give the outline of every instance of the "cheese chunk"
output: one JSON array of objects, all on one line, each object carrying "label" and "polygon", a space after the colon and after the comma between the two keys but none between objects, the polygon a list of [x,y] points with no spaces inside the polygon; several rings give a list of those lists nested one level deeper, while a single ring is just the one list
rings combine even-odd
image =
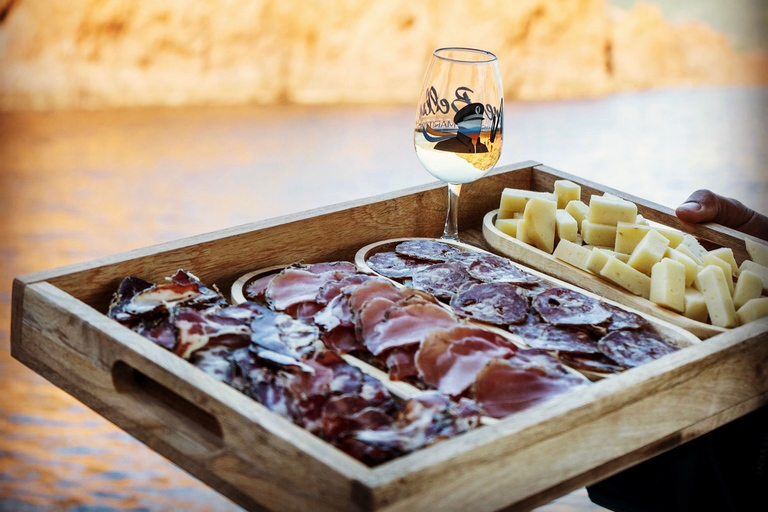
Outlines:
[{"label": "cheese chunk", "polygon": [[531,191],[527,190],[510,188],[505,188],[502,192],[499,209],[498,218],[504,219],[513,217],[515,212],[524,212],[526,205],[531,198],[537,197],[555,201],[555,196],[551,193]]},{"label": "cheese chunk", "polygon": [[[698,241],[693,235],[688,234],[684,234],[682,243],[680,244],[685,246],[695,256],[694,261],[698,261],[700,262],[704,254],[708,252]],[[679,249],[681,247],[676,247]]]},{"label": "cheese chunk", "polygon": [[762,281],[763,291],[764,294],[768,294],[768,266],[764,266],[750,260],[744,260],[739,268],[740,273],[746,270],[750,271],[756,274],[760,277]]},{"label": "cheese chunk", "polygon": [[649,221],[646,219],[640,214],[638,214],[634,223],[637,224],[645,225],[649,225]]},{"label": "cheese chunk", "polygon": [[557,258],[581,269],[587,270],[586,262],[591,253],[591,250],[585,247],[572,242],[566,239],[561,239],[554,251],[553,255]]},{"label": "cheese chunk", "polygon": [[687,256],[695,262],[696,264],[701,266],[702,262],[700,256],[692,251],[686,244],[682,243],[676,247],[675,246],[675,250]]},{"label": "cheese chunk", "polygon": [[495,223],[495,227],[505,234],[513,238],[516,238],[518,224],[521,222],[521,219],[501,219],[497,218]]},{"label": "cheese chunk", "polygon": [[684,316],[693,320],[703,322],[707,322],[708,317],[708,313],[703,294],[697,289],[689,287],[685,291],[685,307]]},{"label": "cheese chunk", "polygon": [[664,257],[683,264],[685,268],[685,275],[686,287],[691,287],[701,267],[691,258],[682,252],[672,248],[667,248]]},{"label": "cheese chunk", "polygon": [[587,270],[599,275],[601,271],[607,262],[611,255],[602,249],[596,248],[592,248],[586,262],[586,266]]},{"label": "cheese chunk", "polygon": [[627,264],[622,262],[613,256],[609,256],[608,260],[601,270],[600,275],[612,282],[622,287],[635,294],[646,298],[650,298],[650,277],[638,271]]},{"label": "cheese chunk", "polygon": [[575,242],[578,235],[578,225],[576,221],[566,210],[558,209],[556,212],[556,233],[559,239],[563,240],[563,239]]},{"label": "cheese chunk", "polygon": [[710,320],[712,324],[720,327],[735,327],[739,325],[739,318],[736,313],[732,298],[726,282],[726,275],[722,267],[714,265],[708,265],[698,273],[697,280],[699,289],[704,296]]},{"label": "cheese chunk", "polygon": [[635,248],[630,257],[627,263],[633,268],[650,276],[652,266],[663,258],[669,245],[669,240],[660,234],[656,230],[651,229]]},{"label": "cheese chunk", "polygon": [[530,244],[530,240],[527,235],[527,232],[524,220],[518,220],[516,234],[515,238],[523,243]]},{"label": "cheese chunk", "polygon": [[749,270],[741,272],[736,283],[733,295],[734,308],[738,309],[751,299],[760,297],[762,293],[762,281],[760,276]]},{"label": "cheese chunk", "polygon": [[737,276],[739,272],[737,263],[732,249],[727,247],[723,247],[721,248],[715,249],[708,252],[709,256],[714,256],[719,258],[730,265],[732,275]]},{"label": "cheese chunk", "polygon": [[731,266],[723,260],[709,253],[703,255],[702,259],[704,267],[713,265],[720,267],[723,271],[726,278],[726,283],[728,287],[730,294],[733,295],[734,291],[734,285]]},{"label": "cheese chunk", "polygon": [[664,258],[660,261],[652,266],[651,277],[650,300],[658,305],[663,306],[681,313],[685,312],[685,268],[683,264],[672,260],[668,258]]},{"label": "cheese chunk", "polygon": [[621,261],[626,263],[628,260],[630,255],[621,253],[614,251],[611,247],[605,246],[585,245],[585,247],[591,250],[596,248],[601,250],[610,255],[615,257]]},{"label": "cheese chunk", "polygon": [[752,261],[758,264],[768,267],[768,245],[763,244],[755,241],[751,239],[745,239],[746,250],[750,257]]},{"label": "cheese chunk", "polygon": [[683,241],[684,233],[670,229],[635,223],[619,222],[617,225],[617,232],[615,246],[615,250],[622,253],[631,254],[635,247],[650,230],[654,230],[669,240],[669,247],[675,248]]},{"label": "cheese chunk", "polygon": [[577,222],[578,226],[581,226],[583,221],[587,218],[589,208],[584,202],[580,201],[571,201],[566,205],[565,209]]},{"label": "cheese chunk", "polygon": [[637,214],[637,207],[634,203],[617,198],[592,195],[589,204],[589,210],[587,218],[591,223],[616,226],[618,222],[635,222]]},{"label": "cheese chunk", "polygon": [[585,244],[601,246],[606,246],[613,247],[615,243],[616,231],[616,227],[611,225],[594,223],[588,220],[584,220],[581,225],[581,233]]},{"label": "cheese chunk", "polygon": [[527,202],[524,213],[524,220],[526,232],[530,244],[550,254],[554,251],[554,246],[556,223],[556,213],[557,207],[556,202],[538,197],[533,197]]},{"label": "cheese chunk", "polygon": [[762,297],[760,298],[755,298],[750,300],[741,307],[737,312],[737,314],[742,324],[757,320],[757,319],[768,316],[768,297]]},{"label": "cheese chunk", "polygon": [[569,180],[556,180],[554,183],[554,193],[557,203],[557,209],[564,209],[570,201],[574,200],[579,201],[581,197],[581,187],[577,184]]}]

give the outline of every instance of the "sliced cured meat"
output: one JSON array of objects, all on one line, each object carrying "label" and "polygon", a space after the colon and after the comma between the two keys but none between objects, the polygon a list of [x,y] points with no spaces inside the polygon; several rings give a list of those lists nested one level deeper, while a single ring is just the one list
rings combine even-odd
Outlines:
[{"label": "sliced cured meat", "polygon": [[168,350],[173,350],[176,343],[176,332],[173,326],[166,317],[157,322],[145,322],[133,329],[140,334],[151,341]]},{"label": "sliced cured meat", "polygon": [[440,241],[428,239],[415,239],[399,243],[395,248],[395,253],[412,258],[436,262],[443,262],[447,261],[451,254],[461,251],[458,247]]},{"label": "sliced cured meat", "polygon": [[517,348],[499,334],[478,327],[461,326],[446,330],[438,330],[425,338],[416,354],[415,363],[421,377],[424,382],[449,395],[456,396],[461,394],[473,384],[479,371],[495,358],[509,358],[516,352]]},{"label": "sliced cured meat", "polygon": [[557,356],[562,363],[572,368],[585,371],[610,374],[623,371],[625,368],[614,361],[610,358],[601,353],[593,354],[588,354],[573,352],[559,352]]},{"label": "sliced cured meat", "polygon": [[393,279],[400,279],[412,276],[414,272],[429,266],[432,262],[416,259],[401,255],[393,251],[386,251],[377,253],[368,258],[366,262],[371,269],[384,276]]},{"label": "sliced cured meat", "polygon": [[[474,398],[482,410],[488,415],[495,418],[502,418],[547,400],[555,396],[585,385],[587,381],[566,371],[555,370],[555,366],[549,364],[537,365],[525,362],[521,364],[517,359],[494,359],[479,372],[473,388]],[[542,359],[540,355],[535,358],[526,357],[528,359]]]},{"label": "sliced cured meat", "polygon": [[349,294],[350,290],[368,280],[373,279],[373,276],[362,274],[357,274],[344,277],[343,279],[336,281],[329,281],[320,289],[316,297],[315,301],[321,304],[326,304],[334,298],[342,293]]},{"label": "sliced cured meat", "polygon": [[557,287],[546,290],[536,295],[532,301],[532,305],[545,321],[555,325],[595,325],[603,323],[610,317],[611,313],[597,300],[570,289]]},{"label": "sliced cured meat", "polygon": [[461,287],[457,293],[450,299],[450,305],[457,315],[479,321],[502,325],[516,324],[524,321],[527,317],[528,301],[526,294],[516,286],[509,283],[500,282],[496,283],[468,283]]},{"label": "sliced cured meat", "polygon": [[385,314],[386,319],[372,327],[362,341],[371,353],[377,356],[392,348],[420,344],[424,338],[437,329],[451,328],[456,325],[457,321],[454,315],[441,306],[429,303],[414,303],[406,306],[390,308]]},{"label": "sliced cured meat", "polygon": [[247,300],[262,303],[266,303],[266,293],[267,287],[270,282],[278,273],[273,273],[258,278],[253,281],[249,282],[243,291],[243,295]]},{"label": "sliced cured meat", "polygon": [[539,281],[536,277],[523,271],[507,259],[490,253],[480,253],[469,265],[467,268],[468,273],[475,279],[485,282],[498,282],[522,284],[532,283]]},{"label": "sliced cured meat", "polygon": [[227,383],[231,383],[233,370],[231,359],[233,349],[223,346],[214,346],[201,349],[191,355],[190,362],[205,373],[220,381]]},{"label": "sliced cured meat", "polygon": [[611,332],[598,341],[598,346],[601,352],[626,368],[636,367],[678,350],[678,348],[669,344],[654,334],[648,332],[624,330]]},{"label": "sliced cured meat", "polygon": [[310,302],[314,301],[321,287],[329,281],[328,276],[311,272],[300,268],[287,268],[274,277],[268,284],[265,292],[267,300],[271,307],[278,311],[283,311],[294,305],[304,302]]},{"label": "sliced cured meat", "polygon": [[189,359],[194,352],[207,346],[226,346],[232,348],[240,348],[248,346],[250,342],[251,330],[247,322],[237,318],[212,314],[206,315],[192,308],[180,308],[172,317],[172,322],[177,332],[177,342],[174,347],[174,353],[185,359]]},{"label": "sliced cured meat", "polygon": [[415,363],[415,357],[417,346],[413,345],[414,346],[396,348],[391,350],[385,354],[386,358],[384,362],[389,371],[388,374],[392,380],[403,380],[409,377],[417,377],[419,373]]},{"label": "sliced cured meat", "polygon": [[341,279],[347,276],[353,275],[357,273],[358,269],[356,265],[350,262],[344,261],[335,261],[333,262],[323,262],[311,264],[306,267],[308,271],[319,274],[329,274],[333,275],[335,279]]},{"label": "sliced cured meat", "polygon": [[606,328],[609,330],[636,329],[640,329],[648,325],[648,321],[643,317],[637,314],[618,307],[611,304],[603,303],[603,306],[611,312],[610,320],[606,324]]},{"label": "sliced cured meat", "polygon": [[366,349],[359,341],[357,337],[355,328],[352,326],[338,326],[332,330],[322,333],[321,339],[327,347],[336,352],[343,354]]},{"label": "sliced cured meat", "polygon": [[523,338],[527,345],[532,348],[550,351],[561,351],[578,352],[592,354],[599,353],[597,342],[588,330],[583,328],[566,325],[562,326],[543,323],[529,324],[517,327],[510,327],[511,331]]},{"label": "sliced cured meat", "polygon": [[361,311],[367,302],[375,297],[384,298],[397,302],[403,298],[403,293],[391,282],[383,278],[373,278],[361,284],[353,289],[349,294],[349,307],[353,312],[357,312]]},{"label": "sliced cured meat", "polygon": [[450,299],[462,285],[473,280],[466,270],[460,265],[456,263],[440,263],[429,266],[415,273],[412,277],[412,287],[432,294],[436,297],[446,299]]},{"label": "sliced cured meat", "polygon": [[382,297],[374,297],[366,302],[361,311],[357,314],[356,321],[356,331],[360,339],[364,340],[372,336],[376,327],[386,320],[386,313],[398,303],[388,298]]}]

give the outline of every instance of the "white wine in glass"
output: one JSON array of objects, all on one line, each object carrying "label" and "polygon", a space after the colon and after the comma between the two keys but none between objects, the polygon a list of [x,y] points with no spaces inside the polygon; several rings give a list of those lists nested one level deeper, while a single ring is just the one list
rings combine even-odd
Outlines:
[{"label": "white wine in glass", "polygon": [[458,241],[458,202],[462,184],[477,180],[493,168],[500,158],[503,136],[503,92],[497,57],[491,52],[469,48],[450,47],[437,49],[433,52],[426,72],[415,123],[414,142],[416,153],[422,164],[429,173],[448,184],[449,198],[444,232],[441,238]]}]

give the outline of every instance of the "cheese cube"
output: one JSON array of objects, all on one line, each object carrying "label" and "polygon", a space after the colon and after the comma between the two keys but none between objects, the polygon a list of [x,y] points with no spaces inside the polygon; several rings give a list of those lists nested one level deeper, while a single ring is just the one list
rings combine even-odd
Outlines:
[{"label": "cheese cube", "polygon": [[589,257],[587,258],[586,265],[587,270],[599,275],[601,271],[611,256],[610,254],[603,250],[598,248],[591,249]]},{"label": "cheese cube", "polygon": [[586,270],[587,268],[586,263],[591,253],[591,250],[565,239],[561,239],[554,251],[553,255],[557,258],[579,268]]},{"label": "cheese cube", "polygon": [[564,209],[570,201],[574,200],[579,201],[581,197],[581,187],[577,184],[569,180],[556,180],[554,183],[554,193],[557,203],[557,209]]},{"label": "cheese cube", "polygon": [[635,248],[630,257],[627,263],[635,269],[647,275],[650,275],[652,266],[663,258],[669,245],[669,240],[660,234],[655,229],[651,229]]},{"label": "cheese cube", "polygon": [[741,272],[736,283],[733,295],[734,308],[738,309],[751,299],[760,297],[762,293],[762,281],[760,276],[749,270]]},{"label": "cheese cube", "polygon": [[750,256],[751,260],[758,264],[768,267],[768,245],[763,244],[755,241],[751,239],[745,239],[745,244],[747,252]]},{"label": "cheese cube", "polygon": [[722,268],[723,271],[726,277],[726,283],[728,287],[730,294],[733,295],[734,289],[734,285],[732,273],[731,266],[723,260],[709,253],[703,255],[702,260],[705,267],[713,265]]},{"label": "cheese cube", "polygon": [[695,262],[696,264],[701,266],[702,262],[700,256],[692,251],[686,244],[682,243],[676,247],[675,246],[675,250],[687,256]]},{"label": "cheese cube", "polygon": [[672,248],[667,248],[664,257],[683,264],[685,268],[685,275],[686,287],[691,287],[701,267],[691,258],[682,252]]},{"label": "cheese cube", "polygon": [[697,289],[689,287],[685,291],[685,307],[684,316],[693,320],[703,322],[707,322],[708,317],[708,313],[705,300],[703,294]]},{"label": "cheese cube", "polygon": [[750,300],[741,307],[737,312],[737,314],[742,324],[750,322],[766,316],[768,316],[768,297],[762,297],[760,298],[755,298]]},{"label": "cheese cube", "polygon": [[563,239],[575,242],[578,235],[578,225],[576,221],[566,210],[558,209],[556,212],[556,232],[559,239]]},{"label": "cheese cube", "polygon": [[695,237],[689,234],[684,234],[682,239],[681,245],[685,245],[696,257],[693,261],[701,261],[703,255],[708,252],[699,242]]},{"label": "cheese cube", "polygon": [[764,294],[768,294],[768,266],[764,266],[750,260],[744,260],[739,268],[740,273],[746,270],[750,271],[756,274],[760,277],[762,281],[763,291]]},{"label": "cheese cube", "polygon": [[622,261],[626,263],[628,260],[630,255],[621,253],[615,251],[610,247],[605,246],[585,245],[585,247],[591,250],[596,248],[600,249],[609,255],[613,256]]},{"label": "cheese cube", "polygon": [[627,264],[622,262],[615,257],[609,256],[608,260],[601,270],[600,275],[612,282],[620,286],[637,295],[647,298],[650,296],[650,277],[638,271]]},{"label": "cheese cube", "polygon": [[589,208],[584,202],[580,201],[571,201],[566,205],[565,209],[577,222],[578,226],[581,226],[583,221],[587,218]]},{"label": "cheese cube", "polygon": [[608,246],[612,247],[615,243],[616,231],[616,227],[611,225],[594,223],[585,219],[581,225],[581,232],[584,242],[589,245]]},{"label": "cheese cube", "polygon": [[517,224],[516,236],[515,238],[523,243],[530,244],[530,240],[527,235],[527,232],[524,220],[520,220]]},{"label": "cheese cube", "polygon": [[524,213],[524,220],[526,232],[530,244],[550,254],[553,252],[555,235],[557,206],[555,202],[545,199],[537,197],[533,197],[527,202]]},{"label": "cheese cube", "polygon": [[522,221],[514,218],[510,219],[501,219],[497,218],[495,223],[495,227],[512,238],[516,238],[518,224]]},{"label": "cheese cube", "polygon": [[615,246],[615,250],[622,253],[631,254],[635,247],[650,230],[653,229],[669,240],[669,247],[675,248],[683,241],[683,233],[675,230],[668,229],[635,223],[619,222],[617,225],[617,232]]},{"label": "cheese cube", "polygon": [[553,193],[540,192],[510,188],[506,188],[502,191],[499,209],[498,218],[513,218],[514,212],[524,212],[525,206],[531,198],[536,197],[547,199],[554,201],[555,197]]},{"label": "cheese cube", "polygon": [[726,275],[722,267],[714,265],[708,265],[701,270],[697,277],[698,286],[704,296],[710,320],[713,325],[724,327],[734,327],[738,326],[740,321],[735,309],[731,295],[726,282]]},{"label": "cheese cube", "polygon": [[635,222],[637,214],[637,207],[634,203],[617,198],[592,195],[590,201],[587,219],[592,223],[616,226],[618,222]]},{"label": "cheese cube", "polygon": [[648,225],[649,225],[649,221],[646,219],[640,214],[638,214],[635,221],[634,222],[635,224]]},{"label": "cheese cube", "polygon": [[685,269],[684,265],[668,258],[665,258],[652,266],[651,277],[650,300],[655,303],[681,313],[685,312]]},{"label": "cheese cube", "polygon": [[732,275],[737,276],[739,272],[738,268],[732,248],[723,247],[721,248],[715,249],[708,252],[709,255],[717,257],[721,259],[730,265]]}]

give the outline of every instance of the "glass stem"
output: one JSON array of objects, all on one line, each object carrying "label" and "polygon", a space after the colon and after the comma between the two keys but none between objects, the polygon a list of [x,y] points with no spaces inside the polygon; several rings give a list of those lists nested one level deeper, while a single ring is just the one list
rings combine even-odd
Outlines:
[{"label": "glass stem", "polygon": [[441,238],[447,240],[458,241],[458,204],[461,191],[461,184],[448,184],[448,206],[444,232]]}]

